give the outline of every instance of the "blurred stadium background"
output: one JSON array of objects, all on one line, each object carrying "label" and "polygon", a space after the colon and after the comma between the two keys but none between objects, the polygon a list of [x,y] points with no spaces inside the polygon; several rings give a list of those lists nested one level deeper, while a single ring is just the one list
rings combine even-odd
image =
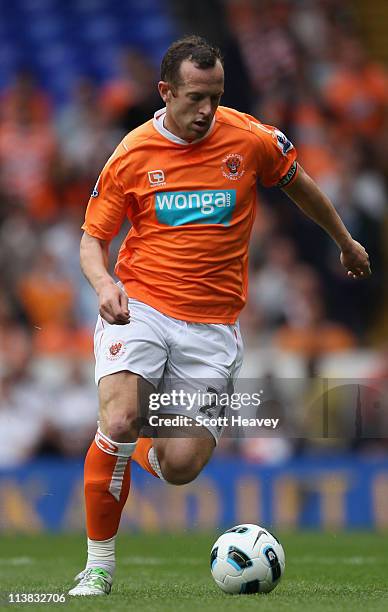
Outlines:
[{"label": "blurred stadium background", "polygon": [[[95,431],[97,403],[93,380],[92,339],[97,299],[79,272],[78,249],[85,207],[102,165],[125,133],[150,117],[161,104],[155,87],[160,59],[170,42],[184,33],[201,33],[223,48],[226,64],[226,88],[223,104],[233,106],[283,130],[297,146],[300,162],[331,198],[352,233],[369,250],[374,276],[363,282],[347,280],[338,260],[338,251],[320,229],[304,218],[279,190],[259,191],[260,204],[251,245],[250,300],[241,318],[247,350],[242,376],[251,380],[300,380],[297,394],[284,390],[279,400],[300,418],[298,433],[275,438],[225,438],[214,459],[198,480],[184,488],[167,487],[134,469],[134,490],[125,510],[123,529],[208,529],[249,521],[284,528],[388,528],[388,395],[387,238],[388,117],[387,112],[388,4],[382,0],[371,3],[344,0],[33,0],[0,0],[0,531],[7,533],[83,529],[82,486],[83,455]],[[304,412],[316,390],[316,378],[347,380],[349,395],[337,393],[330,400],[327,427],[315,437],[302,436],[300,426],[314,414]],[[355,417],[349,417],[348,402],[355,402]]]}]

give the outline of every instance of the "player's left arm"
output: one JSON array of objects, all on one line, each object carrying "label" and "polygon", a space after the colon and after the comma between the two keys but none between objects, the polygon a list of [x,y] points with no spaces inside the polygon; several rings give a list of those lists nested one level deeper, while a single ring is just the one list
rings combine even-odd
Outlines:
[{"label": "player's left arm", "polygon": [[347,271],[348,275],[353,278],[363,278],[368,277],[371,273],[369,257],[363,246],[352,238],[330,200],[320,189],[310,176],[309,176],[299,164],[297,175],[293,182],[283,188],[283,190],[297,205],[304,213],[323,228],[337,244],[341,251],[340,258],[342,264]]}]

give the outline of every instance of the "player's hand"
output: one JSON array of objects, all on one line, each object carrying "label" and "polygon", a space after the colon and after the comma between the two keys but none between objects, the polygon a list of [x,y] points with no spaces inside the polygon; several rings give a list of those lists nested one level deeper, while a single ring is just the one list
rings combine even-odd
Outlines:
[{"label": "player's hand", "polygon": [[371,273],[369,257],[365,249],[359,242],[353,240],[341,251],[340,260],[347,272],[348,276],[355,279],[360,278],[367,278]]},{"label": "player's hand", "polygon": [[130,315],[128,305],[128,297],[113,281],[103,285],[100,289],[98,294],[99,302],[99,312],[102,318],[111,324],[123,325],[129,323]]}]

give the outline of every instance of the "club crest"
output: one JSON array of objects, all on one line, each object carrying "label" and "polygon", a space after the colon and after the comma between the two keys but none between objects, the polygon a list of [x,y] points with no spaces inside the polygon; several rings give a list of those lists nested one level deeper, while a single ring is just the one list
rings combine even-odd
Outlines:
[{"label": "club crest", "polygon": [[123,341],[119,339],[119,341],[113,343],[108,346],[106,352],[106,356],[108,360],[112,361],[119,358],[125,351],[125,346]]},{"label": "club crest", "polygon": [[243,159],[242,155],[233,153],[227,155],[223,160],[221,167],[221,170],[224,177],[233,180],[237,180],[242,177],[245,172],[243,165]]}]

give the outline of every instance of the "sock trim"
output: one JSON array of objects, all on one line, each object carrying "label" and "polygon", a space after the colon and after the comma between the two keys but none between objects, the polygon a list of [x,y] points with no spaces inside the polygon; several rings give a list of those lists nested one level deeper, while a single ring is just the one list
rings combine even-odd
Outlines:
[{"label": "sock trim", "polygon": [[95,442],[99,449],[108,454],[128,459],[133,453],[136,447],[136,442],[130,443],[122,443],[111,440],[109,437],[102,433],[99,427],[95,436]]},{"label": "sock trim", "polygon": [[109,492],[119,503],[123,484],[125,471],[128,461],[128,457],[118,456],[116,462],[112,475],[111,480],[109,487]]},{"label": "sock trim", "polygon": [[148,452],[148,460],[152,468],[156,473],[160,479],[164,481],[165,480],[163,476],[157,456],[155,449],[151,445],[151,447]]}]

